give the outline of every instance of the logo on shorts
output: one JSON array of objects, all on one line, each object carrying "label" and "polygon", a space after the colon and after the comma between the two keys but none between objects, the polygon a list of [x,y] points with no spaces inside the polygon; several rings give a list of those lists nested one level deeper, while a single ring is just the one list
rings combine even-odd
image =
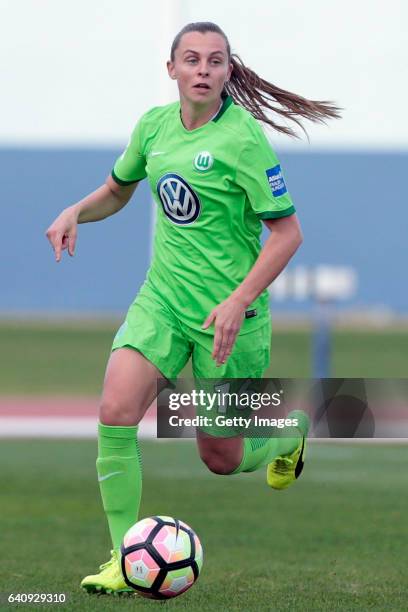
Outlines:
[{"label": "logo on shorts", "polygon": [[277,197],[286,194],[287,190],[283,176],[280,165],[279,164],[265,171],[272,191],[273,196]]},{"label": "logo on shorts", "polygon": [[203,151],[198,153],[194,159],[194,168],[199,171],[206,171],[210,169],[214,163],[214,159],[212,155],[207,151]]},{"label": "logo on shorts", "polygon": [[183,178],[176,174],[169,173],[161,177],[157,185],[157,192],[161,202],[165,215],[174,223],[180,225],[185,225],[193,223],[199,216],[201,208],[200,202],[198,196],[192,188]]}]

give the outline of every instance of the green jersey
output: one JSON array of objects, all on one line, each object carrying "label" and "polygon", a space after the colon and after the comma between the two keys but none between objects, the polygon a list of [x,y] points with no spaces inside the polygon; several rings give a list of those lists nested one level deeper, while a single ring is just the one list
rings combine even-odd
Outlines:
[{"label": "green jersey", "polygon": [[[250,113],[227,97],[217,115],[207,123],[193,130],[187,130],[180,119],[180,102],[153,108],[141,117],[132,134],[128,146],[113,167],[112,176],[118,184],[127,185],[147,177],[157,206],[157,212],[153,257],[144,287],[154,290],[186,325],[198,330],[214,307],[226,299],[244,279],[256,261],[261,248],[260,237],[263,219],[284,217],[293,214],[295,210],[284,180],[278,159],[259,124]],[[240,332],[247,333],[264,324],[269,316],[268,293],[266,289],[249,307]],[[211,325],[207,332],[213,334],[215,328]]]}]

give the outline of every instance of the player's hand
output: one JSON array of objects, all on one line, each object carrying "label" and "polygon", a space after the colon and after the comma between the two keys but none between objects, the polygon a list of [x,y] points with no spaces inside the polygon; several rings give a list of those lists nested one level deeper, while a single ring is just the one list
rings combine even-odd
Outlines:
[{"label": "player's hand", "polygon": [[74,254],[77,236],[77,213],[72,207],[64,210],[51,225],[46,232],[46,236],[50,242],[55,254],[56,261],[59,262],[61,258],[61,254],[63,250],[68,249],[68,253],[72,257]]},{"label": "player's hand", "polygon": [[231,353],[237,335],[239,331],[245,316],[245,306],[235,298],[231,296],[226,300],[213,309],[203,324],[202,328],[207,329],[215,320],[215,325],[214,346],[212,356],[215,361],[216,359],[217,366],[224,364]]}]

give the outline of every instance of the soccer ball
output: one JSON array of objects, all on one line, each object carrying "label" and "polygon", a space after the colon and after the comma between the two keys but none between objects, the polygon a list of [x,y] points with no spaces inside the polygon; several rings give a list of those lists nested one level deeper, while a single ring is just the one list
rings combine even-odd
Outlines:
[{"label": "soccer ball", "polygon": [[124,537],[121,547],[121,567],[125,582],[142,596],[157,599],[166,599],[178,596],[192,586],[197,579],[201,570],[203,561],[203,552],[199,538],[187,524],[177,519],[165,516],[154,516],[139,521],[128,530]]}]

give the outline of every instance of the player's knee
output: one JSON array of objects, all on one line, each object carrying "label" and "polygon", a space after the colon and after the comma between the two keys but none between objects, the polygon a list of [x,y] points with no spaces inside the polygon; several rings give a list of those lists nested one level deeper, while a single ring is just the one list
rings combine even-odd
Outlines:
[{"label": "player's knee", "polygon": [[216,474],[221,475],[228,475],[232,473],[236,468],[239,462],[236,461],[233,457],[229,457],[217,452],[205,452],[205,451],[201,453],[201,458],[210,471]]},{"label": "player's knee", "polygon": [[137,424],[136,411],[125,405],[119,400],[103,398],[100,405],[99,415],[99,419],[102,424],[110,426],[128,426]]}]

